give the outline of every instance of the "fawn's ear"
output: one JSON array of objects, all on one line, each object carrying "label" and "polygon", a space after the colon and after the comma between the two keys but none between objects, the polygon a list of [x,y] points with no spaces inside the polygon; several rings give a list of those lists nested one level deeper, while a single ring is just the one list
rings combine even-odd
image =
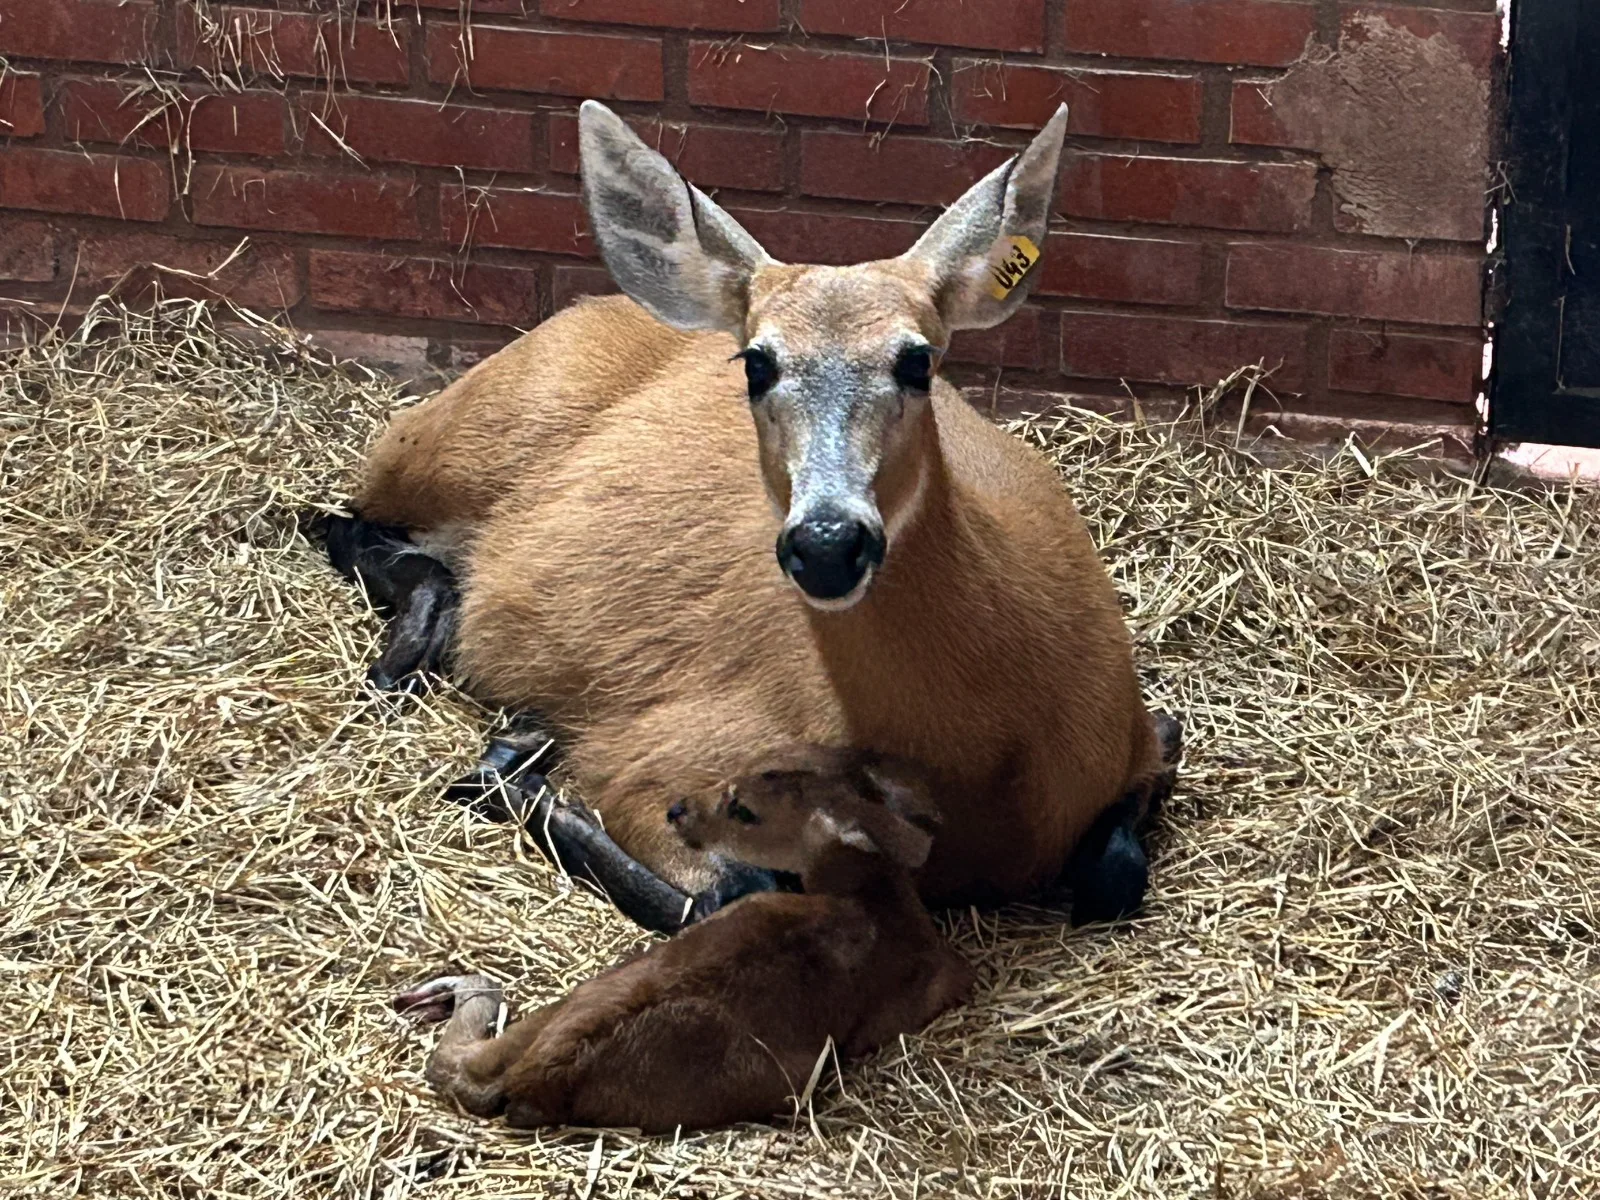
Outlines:
[{"label": "fawn's ear", "polygon": [[[862,811],[846,824],[847,829],[852,830],[872,848],[907,870],[916,870],[925,863],[933,845],[932,834],[912,824],[887,808],[874,805],[863,805]],[[845,837],[841,837],[848,844],[858,844]]]},{"label": "fawn's ear", "polygon": [[579,109],[579,139],[583,198],[600,252],[619,288],[660,320],[680,330],[713,329],[729,332],[742,340],[751,280],[756,269],[773,261],[749,233],[700,190],[687,182],[660,154],[646,146],[618,116],[602,104],[589,99]]},{"label": "fawn's ear", "polygon": [[1021,305],[1038,277],[1034,271],[1045,245],[1068,113],[1064,103],[1025,150],[986,176],[946,210],[903,257],[932,270],[935,305],[947,329],[988,328],[1006,319]]},{"label": "fawn's ear", "polygon": [[930,835],[936,835],[942,823],[941,814],[930,793],[925,772],[909,764],[886,760],[864,764],[859,771],[864,793],[875,797],[890,812]]}]

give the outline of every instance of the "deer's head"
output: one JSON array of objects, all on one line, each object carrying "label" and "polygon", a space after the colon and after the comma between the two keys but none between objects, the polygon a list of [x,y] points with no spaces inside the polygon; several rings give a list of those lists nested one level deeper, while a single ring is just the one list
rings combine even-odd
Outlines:
[{"label": "deer's head", "polygon": [[812,605],[844,609],[862,598],[902,528],[915,518],[939,450],[929,398],[954,330],[995,326],[1017,309],[1030,290],[1052,207],[1067,111],[1064,105],[1026,149],[977,183],[900,257],[844,267],[780,264],[723,209],[682,177],[604,105],[589,100],[580,109],[580,141],[584,198],[602,255],[619,287],[660,320],[682,330],[724,330],[739,343],[767,490],[782,519],[776,545],[779,564]]}]

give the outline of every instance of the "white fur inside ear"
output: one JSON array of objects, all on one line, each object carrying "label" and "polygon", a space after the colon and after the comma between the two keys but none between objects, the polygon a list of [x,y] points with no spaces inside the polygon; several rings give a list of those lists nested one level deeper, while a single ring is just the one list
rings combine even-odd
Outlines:
[{"label": "white fur inside ear", "polygon": [[819,810],[812,815],[812,820],[824,835],[843,844],[867,853],[879,853],[879,847],[862,828],[854,823],[842,823],[826,812]]}]

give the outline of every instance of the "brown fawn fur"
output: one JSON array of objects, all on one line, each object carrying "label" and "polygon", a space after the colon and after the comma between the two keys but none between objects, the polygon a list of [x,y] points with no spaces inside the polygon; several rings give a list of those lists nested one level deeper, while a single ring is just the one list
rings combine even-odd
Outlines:
[{"label": "brown fawn fur", "polygon": [[[454,668],[482,699],[540,713],[563,733],[576,786],[624,851],[687,893],[705,887],[711,865],[659,820],[670,798],[760,766],[774,748],[800,743],[847,746],[928,766],[945,820],[920,884],[929,902],[1024,895],[1052,881],[1097,815],[1162,772],[1161,754],[1140,694],[1118,600],[1084,524],[1047,461],[972,409],[935,371],[953,329],[997,324],[1022,301],[1031,276],[1002,301],[989,296],[991,245],[1019,232],[1044,246],[1066,110],[1021,155],[972,188],[906,256],[847,267],[778,265],[710,199],[684,183],[601,105],[586,103],[580,121],[586,199],[601,251],[628,295],[586,300],[556,315],[428,401],[397,415],[372,453],[357,504],[364,519],[402,526],[459,572],[464,590]],[[846,601],[813,604],[773,561],[773,539],[825,501],[884,535],[887,556]],[[921,346],[934,364],[930,387],[904,387],[890,371]],[[777,366],[779,383],[755,401],[753,369],[730,358],[753,348]]]},{"label": "brown fawn fur", "polygon": [[970,967],[941,939],[909,876],[928,854],[933,810],[919,775],[906,766],[852,763],[836,753],[812,751],[772,757],[772,769],[675,804],[665,820],[687,844],[802,877],[805,894],[766,892],[746,897],[492,1035],[501,1004],[500,988],[485,976],[445,977],[395,999],[396,1008],[428,1019],[454,1011],[425,1071],[430,1083],[469,1112],[523,1127],[557,1124],[639,1128],[652,1133],[766,1118],[792,1106],[830,1042],[844,1059],[864,1054],[967,1000],[974,979]]}]

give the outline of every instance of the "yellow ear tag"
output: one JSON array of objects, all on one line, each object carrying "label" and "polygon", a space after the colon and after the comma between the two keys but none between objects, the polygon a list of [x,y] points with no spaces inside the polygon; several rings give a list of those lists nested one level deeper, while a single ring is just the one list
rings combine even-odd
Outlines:
[{"label": "yellow ear tag", "polygon": [[990,292],[996,300],[1004,301],[1040,259],[1040,253],[1036,245],[1027,237],[1020,234],[1000,238],[991,251],[988,261],[988,267],[992,281]]}]

